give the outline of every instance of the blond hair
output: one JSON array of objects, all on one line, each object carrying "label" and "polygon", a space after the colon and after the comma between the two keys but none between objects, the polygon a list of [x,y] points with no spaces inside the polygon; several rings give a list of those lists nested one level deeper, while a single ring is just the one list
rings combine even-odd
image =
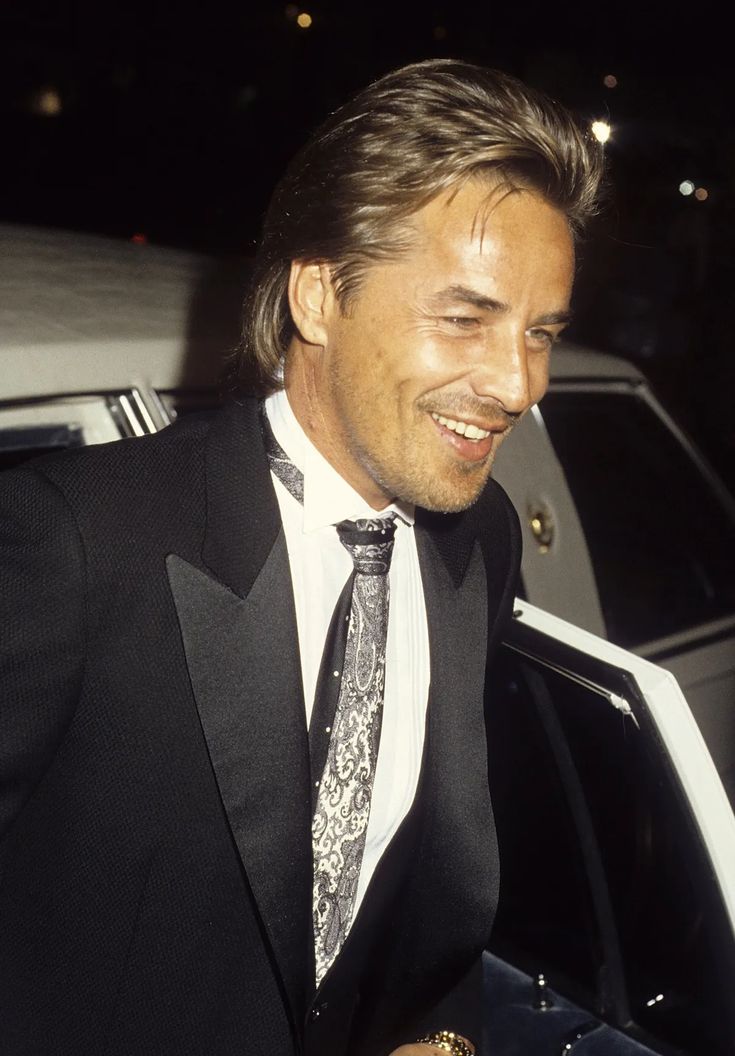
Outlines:
[{"label": "blond hair", "polygon": [[347,311],[369,264],[396,257],[407,244],[406,219],[442,192],[476,175],[496,175],[505,183],[533,189],[564,213],[576,237],[596,210],[603,160],[599,144],[582,130],[563,107],[508,74],[453,60],[429,60],[395,70],[371,84],[331,116],[297,154],[276,188],[268,208],[244,306],[243,340],[238,355],[237,374],[261,393],[279,388],[283,360],[293,332],[287,294],[291,260],[329,262],[341,310]]}]

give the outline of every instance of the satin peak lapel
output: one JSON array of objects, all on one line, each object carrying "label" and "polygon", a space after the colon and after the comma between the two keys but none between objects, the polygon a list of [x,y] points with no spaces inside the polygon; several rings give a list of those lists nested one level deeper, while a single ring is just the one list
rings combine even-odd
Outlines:
[{"label": "satin peak lapel", "polygon": [[[473,542],[461,576],[452,573],[429,532],[418,529],[417,540],[427,612],[431,660],[425,784],[428,818],[421,852],[444,896],[459,899],[464,909],[461,921],[452,917],[453,938],[448,935],[448,942],[462,944],[485,919],[489,931],[497,895],[497,855],[487,775],[487,750],[484,711],[484,686],[488,628],[487,578],[479,543]],[[455,934],[466,930],[468,935]]]},{"label": "satin peak lapel", "polygon": [[296,624],[285,539],[281,531],[249,592],[244,598],[175,554],[167,557],[167,570],[180,625],[191,683],[214,771],[231,830],[288,993],[297,1024],[303,1015],[311,939],[311,864],[308,750]]}]

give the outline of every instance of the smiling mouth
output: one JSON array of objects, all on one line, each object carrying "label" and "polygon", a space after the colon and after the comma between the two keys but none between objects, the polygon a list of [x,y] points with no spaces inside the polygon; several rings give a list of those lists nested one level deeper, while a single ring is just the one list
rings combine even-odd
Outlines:
[{"label": "smiling mouth", "polygon": [[488,438],[491,435],[489,430],[483,429],[471,423],[446,417],[437,413],[432,412],[431,416],[438,424],[464,438],[477,443]]}]

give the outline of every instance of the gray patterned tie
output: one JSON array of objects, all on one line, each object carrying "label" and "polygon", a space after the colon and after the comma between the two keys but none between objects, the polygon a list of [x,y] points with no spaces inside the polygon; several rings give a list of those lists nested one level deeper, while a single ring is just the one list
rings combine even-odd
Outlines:
[{"label": "gray patterned tie", "polygon": [[[314,875],[313,890],[313,916],[317,987],[337,956],[351,926],[368,825],[382,720],[389,599],[389,571],[395,531],[395,514],[386,517],[341,522],[336,526],[340,540],[353,559],[349,616],[337,704],[318,790],[312,825]],[[303,476],[276,441],[263,409],[261,421],[270,467],[294,497],[303,504]],[[325,642],[324,658],[334,654],[334,642]],[[339,633],[335,619],[329,632]]]},{"label": "gray patterned tie", "polygon": [[341,522],[336,526],[341,541],[353,559],[351,606],[338,701],[312,824],[314,870],[313,909],[317,986],[331,965],[351,926],[366,837],[382,720],[389,599],[388,574],[395,530],[394,515],[385,518]]}]

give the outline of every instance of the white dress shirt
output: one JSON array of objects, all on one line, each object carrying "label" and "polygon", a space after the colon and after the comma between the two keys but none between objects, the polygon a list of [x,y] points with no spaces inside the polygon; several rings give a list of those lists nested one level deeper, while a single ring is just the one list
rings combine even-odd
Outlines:
[{"label": "white dress shirt", "polygon": [[[397,526],[389,575],[390,597],[382,729],[365,848],[356,897],[355,916],[380,857],[413,803],[421,764],[429,684],[429,645],[425,604],[413,526],[414,507],[396,502],[380,513],[395,512]],[[377,516],[375,512],[320,454],[301,428],[283,390],[266,398],[266,410],[275,438],[304,476],[304,506],[290,494],[280,480],[272,474],[288,549],[296,611],[307,726],[310,722],[325,640],[335,605],[353,567],[352,559],[339,540],[335,525],[342,520]]]}]

